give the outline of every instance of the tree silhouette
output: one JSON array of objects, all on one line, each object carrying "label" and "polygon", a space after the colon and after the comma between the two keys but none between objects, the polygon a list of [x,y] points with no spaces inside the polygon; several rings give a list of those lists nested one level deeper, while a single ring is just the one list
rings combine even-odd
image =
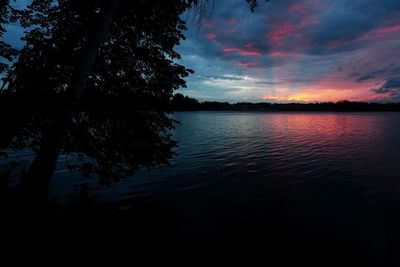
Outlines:
[{"label": "tree silhouette", "polygon": [[[2,37],[5,31],[4,25],[9,23],[10,17],[10,12],[9,1],[7,0],[0,0],[0,37]],[[0,40],[0,57],[8,61],[11,61],[16,54],[17,51],[9,44],[8,44],[2,40]],[[3,72],[7,69],[7,64],[4,62],[0,62],[0,71]],[[3,87],[4,83],[1,85],[1,89]]]},{"label": "tree silhouette", "polygon": [[[15,104],[13,108],[14,114],[18,114],[20,124],[15,127],[18,132],[9,146],[16,147],[27,147],[36,151],[37,155],[25,178],[26,188],[39,196],[45,195],[60,152],[65,153],[77,153],[91,159],[90,163],[85,162],[82,166],[99,174],[104,182],[133,173],[138,167],[164,163],[172,156],[171,148],[175,145],[168,132],[173,126],[173,121],[160,109],[155,108],[161,104],[169,101],[173,91],[185,84],[183,79],[190,71],[172,61],[180,56],[172,49],[183,37],[184,23],[179,17],[188,7],[187,3],[173,0],[163,1],[91,1],[84,3],[76,1],[61,2],[59,6],[53,7],[50,1],[34,1],[28,9],[18,13],[22,26],[28,27],[39,26],[30,31],[25,38],[27,43],[7,77],[11,81],[9,86],[2,91],[2,97]],[[107,106],[106,98],[114,99],[110,105],[102,108],[92,104],[98,100]],[[122,107],[117,104],[127,98],[134,101]],[[33,107],[35,112],[23,112]],[[9,117],[2,116],[3,122]]]},{"label": "tree silhouette", "polygon": [[[185,24],[179,16],[194,5],[201,10],[208,1],[192,0],[112,0],[58,1],[56,6],[53,1],[33,0],[26,10],[13,10],[13,15],[27,31],[24,38],[26,45],[18,54],[18,61],[8,68],[0,95],[2,107],[0,121],[3,130],[0,136],[0,148],[29,148],[37,153],[24,179],[24,188],[35,197],[45,198],[60,153],[74,154],[82,157],[82,164],[73,166],[87,173],[97,173],[104,183],[133,173],[141,166],[148,166],[167,162],[172,155],[171,148],[176,145],[169,133],[175,123],[164,111],[172,99],[173,91],[186,85],[184,79],[191,71],[173,61],[181,57],[173,49],[184,37]],[[8,18],[9,8],[2,8],[2,14],[2,19]],[[1,47],[2,56],[7,49]],[[249,7],[254,10],[254,0]]]}]

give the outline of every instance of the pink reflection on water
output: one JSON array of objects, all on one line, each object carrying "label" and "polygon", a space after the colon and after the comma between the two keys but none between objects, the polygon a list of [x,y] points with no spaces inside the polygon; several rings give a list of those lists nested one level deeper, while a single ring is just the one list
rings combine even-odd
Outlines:
[{"label": "pink reflection on water", "polygon": [[388,148],[384,146],[387,141],[384,137],[384,132],[388,130],[388,126],[379,114],[343,113],[302,113],[282,113],[263,116],[263,135],[266,141],[265,148],[271,157],[268,161],[272,175],[277,174],[291,174],[299,176],[301,182],[314,172],[323,177],[335,171],[343,171],[345,176],[355,172],[366,177],[373,171],[389,172],[392,167],[385,166],[386,162],[390,162],[392,158],[388,161],[381,155],[387,155]]},{"label": "pink reflection on water", "polygon": [[368,146],[379,143],[379,137],[386,127],[381,126],[382,120],[378,115],[371,114],[351,113],[346,114],[336,113],[281,113],[277,114],[271,114],[271,116],[264,116],[264,126],[268,134],[276,135],[275,141],[283,142],[287,145],[298,146],[311,146],[315,149],[322,149],[327,146],[329,147],[336,146],[346,148],[350,148],[354,146],[362,144]]}]

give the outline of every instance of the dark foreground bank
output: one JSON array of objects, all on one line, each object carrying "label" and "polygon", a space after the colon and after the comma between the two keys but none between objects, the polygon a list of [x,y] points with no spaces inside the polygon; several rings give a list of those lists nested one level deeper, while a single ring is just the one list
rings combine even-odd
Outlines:
[{"label": "dark foreground bank", "polygon": [[[280,266],[294,265],[321,266],[398,266],[398,233],[387,239],[386,233],[365,232],[370,226],[371,222],[361,220],[353,222],[359,224],[348,229],[343,221],[352,219],[367,211],[355,211],[357,215],[351,215],[347,218],[337,218],[329,223],[332,218],[319,218],[311,214],[304,214],[300,204],[296,207],[281,206],[267,207],[268,215],[258,215],[255,223],[228,213],[223,215],[224,224],[214,225],[206,221],[193,221],[182,225],[173,201],[158,201],[137,198],[113,203],[76,203],[70,206],[58,207],[48,207],[35,214],[25,215],[19,209],[18,216],[12,213],[12,217],[2,217],[7,222],[3,238],[7,245],[3,248],[4,262],[11,254],[14,262],[18,262],[22,255],[36,255],[30,260],[50,261],[57,259],[82,263],[89,259],[91,264],[108,262],[150,266],[158,264],[172,264],[176,266],[207,266],[239,264],[247,266],[265,265]],[[301,221],[296,217],[302,215]],[[238,205],[237,209],[245,208]]]}]

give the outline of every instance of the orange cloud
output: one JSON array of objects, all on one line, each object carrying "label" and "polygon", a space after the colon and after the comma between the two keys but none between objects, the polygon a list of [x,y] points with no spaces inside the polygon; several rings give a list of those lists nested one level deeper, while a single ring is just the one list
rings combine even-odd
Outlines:
[{"label": "orange cloud", "polygon": [[365,85],[351,81],[347,81],[339,80],[338,77],[332,76],[326,76],[311,84],[304,85],[294,89],[291,84],[282,84],[277,88],[275,90],[274,94],[268,94],[261,97],[264,99],[275,99],[280,101],[297,102],[295,101],[304,102],[327,102],[331,101],[334,102],[343,100],[358,101],[367,101],[376,99],[376,95],[371,92],[369,87]]}]

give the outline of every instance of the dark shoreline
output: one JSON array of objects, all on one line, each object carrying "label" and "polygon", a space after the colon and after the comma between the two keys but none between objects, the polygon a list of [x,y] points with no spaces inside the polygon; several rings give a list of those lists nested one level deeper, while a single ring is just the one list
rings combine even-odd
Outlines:
[{"label": "dark shoreline", "polygon": [[174,110],[171,112],[233,112],[254,113],[305,113],[309,113],[307,112],[316,113],[395,113],[400,112],[400,110],[217,110],[219,109],[214,110],[210,109],[211,110]]},{"label": "dark shoreline", "polygon": [[345,101],[333,102],[302,103],[273,103],[261,102],[257,103],[245,102],[240,102],[232,104],[227,102],[218,102],[214,101],[204,102],[200,102],[197,100],[180,94],[176,94],[172,102],[170,109],[174,111],[262,111],[266,112],[289,111],[307,111],[352,112],[365,112],[369,111],[373,112],[378,111],[400,111],[400,103],[374,103]]},{"label": "dark shoreline", "polygon": [[294,103],[284,104],[262,103],[235,103],[235,104],[216,102],[204,102],[193,105],[177,105],[172,109],[175,111],[238,111],[242,112],[246,111],[255,112],[400,112],[400,103],[394,103],[382,104],[374,103],[352,102],[342,101],[344,102],[330,103],[316,103],[310,104]]}]

